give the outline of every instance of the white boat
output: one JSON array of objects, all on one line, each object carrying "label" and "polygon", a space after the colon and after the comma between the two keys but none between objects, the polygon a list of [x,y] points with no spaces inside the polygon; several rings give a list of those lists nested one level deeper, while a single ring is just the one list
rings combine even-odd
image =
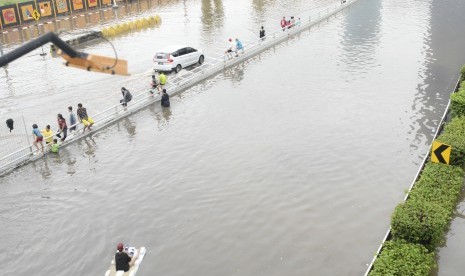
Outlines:
[{"label": "white boat", "polygon": [[123,270],[117,271],[116,272],[114,256],[109,267],[105,274],[105,276],[135,276],[144,257],[146,252],[146,248],[144,247],[137,249],[133,247],[130,247],[125,250],[129,253],[128,255],[132,258],[136,258],[131,260],[131,263],[130,268],[127,272],[121,271]]}]

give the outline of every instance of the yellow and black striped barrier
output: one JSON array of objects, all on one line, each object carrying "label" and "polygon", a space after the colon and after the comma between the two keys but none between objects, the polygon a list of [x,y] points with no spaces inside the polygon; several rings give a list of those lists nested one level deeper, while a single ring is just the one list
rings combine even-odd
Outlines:
[{"label": "yellow and black striped barrier", "polygon": [[[121,34],[130,32],[137,31],[151,27],[161,25],[161,17],[158,15],[126,22],[105,28],[100,31],[93,32],[65,41],[71,46],[75,46],[96,39],[103,37],[106,38],[114,37]],[[55,45],[52,45],[50,50],[53,56],[57,49]]]},{"label": "yellow and black striped barrier", "polygon": [[106,38],[114,37],[120,34],[141,30],[161,24],[161,17],[158,15],[154,16],[149,17],[126,22],[105,28],[101,30],[102,36]]}]

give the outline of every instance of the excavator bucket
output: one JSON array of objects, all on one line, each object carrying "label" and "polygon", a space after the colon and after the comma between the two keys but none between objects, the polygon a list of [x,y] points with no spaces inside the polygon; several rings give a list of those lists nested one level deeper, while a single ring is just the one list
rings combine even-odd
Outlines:
[{"label": "excavator bucket", "polygon": [[129,76],[128,69],[127,60],[118,59],[102,56],[90,54],[81,55],[73,58],[66,54],[62,50],[58,50],[57,54],[66,60],[65,65],[68,66],[83,69],[88,71],[92,71],[117,75]]}]

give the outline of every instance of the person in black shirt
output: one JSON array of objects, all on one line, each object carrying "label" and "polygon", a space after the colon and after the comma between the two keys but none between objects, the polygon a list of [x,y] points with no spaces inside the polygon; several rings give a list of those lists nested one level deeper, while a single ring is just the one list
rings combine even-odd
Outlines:
[{"label": "person in black shirt", "polygon": [[118,251],[115,254],[115,263],[116,271],[122,270],[126,273],[129,269],[130,265],[131,257],[129,257],[127,253],[123,251],[124,246],[123,245],[122,243],[118,243],[117,248]]},{"label": "person in black shirt", "polygon": [[261,26],[261,29],[259,33],[259,38],[262,40],[264,40],[265,36],[265,33],[264,26]]},{"label": "person in black shirt", "polygon": [[124,87],[122,87],[121,90],[123,97],[123,99],[119,101],[126,110],[127,104],[127,103],[131,101],[132,99],[132,95],[129,90],[128,90]]},{"label": "person in black shirt", "polygon": [[163,94],[161,100],[161,106],[164,107],[170,107],[169,93],[168,95],[165,88],[164,90],[163,88]]}]

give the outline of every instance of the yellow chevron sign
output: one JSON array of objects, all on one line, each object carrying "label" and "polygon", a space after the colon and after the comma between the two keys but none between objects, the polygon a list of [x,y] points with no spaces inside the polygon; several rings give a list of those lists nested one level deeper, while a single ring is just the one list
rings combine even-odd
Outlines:
[{"label": "yellow chevron sign", "polygon": [[437,163],[449,164],[451,151],[451,146],[437,141],[434,141],[432,146],[431,159],[432,162]]}]

